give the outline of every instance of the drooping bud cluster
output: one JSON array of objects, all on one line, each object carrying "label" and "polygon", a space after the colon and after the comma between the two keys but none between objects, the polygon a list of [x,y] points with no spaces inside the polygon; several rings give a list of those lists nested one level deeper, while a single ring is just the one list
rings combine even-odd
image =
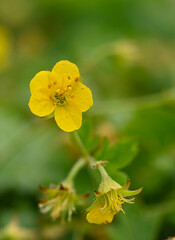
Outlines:
[{"label": "drooping bud cluster", "polygon": [[53,219],[61,218],[61,222],[64,223],[66,216],[69,222],[71,220],[73,212],[75,212],[76,208],[75,207],[76,205],[80,205],[82,204],[84,199],[85,199],[89,196],[88,194],[84,195],[77,195],[74,190],[73,187],[66,185],[63,183],[56,187],[47,189],[40,186],[40,190],[45,194],[47,195],[47,198],[43,199],[39,204],[39,209],[40,207],[41,212],[45,213],[49,212],[52,214],[50,214]]},{"label": "drooping bud cluster", "polygon": [[98,166],[100,167],[100,171],[102,175],[102,180],[99,186],[98,191],[95,191],[96,198],[94,203],[87,209],[86,208],[88,222],[97,224],[108,223],[112,222],[114,215],[121,211],[125,212],[122,208],[122,204],[127,203],[133,203],[134,198],[130,199],[128,199],[125,197],[132,196],[139,194],[142,190],[142,188],[138,189],[139,190],[132,191],[128,190],[128,189],[130,185],[130,180],[128,180],[126,184],[123,187],[112,179],[107,173],[102,166]]}]

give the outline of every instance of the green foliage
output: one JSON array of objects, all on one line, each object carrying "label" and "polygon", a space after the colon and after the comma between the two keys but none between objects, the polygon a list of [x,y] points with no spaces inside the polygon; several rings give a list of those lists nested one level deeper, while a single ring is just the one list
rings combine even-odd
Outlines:
[{"label": "green foliage", "polygon": [[[175,161],[175,107],[174,103],[175,89],[175,73],[174,69],[175,61],[175,28],[174,13],[175,1],[104,0],[76,1],[10,0],[1,0],[0,7],[0,203],[0,231],[9,223],[13,213],[19,216],[24,215],[20,222],[21,227],[25,227],[26,222],[36,230],[36,240],[60,239],[133,240],[163,240],[174,236],[175,222],[174,204],[170,204],[175,198]],[[94,105],[83,117],[83,127],[78,131],[86,149],[99,160],[107,160],[111,162],[105,166],[111,176],[121,184],[125,183],[127,178],[131,178],[131,189],[144,188],[139,197],[143,204],[130,206],[125,209],[126,214],[119,213],[110,226],[95,226],[86,223],[85,216],[80,214],[73,218],[73,223],[63,227],[57,222],[51,222],[49,217],[39,214],[37,207],[39,193],[38,183],[48,187],[50,183],[57,183],[63,179],[80,154],[77,150],[58,129],[54,121],[40,119],[32,115],[28,108],[28,101],[30,96],[29,83],[36,73],[42,70],[50,70],[55,63],[62,59],[67,59],[78,64],[84,83],[93,91]],[[93,190],[97,189],[100,177],[95,169],[94,174],[84,168],[77,177],[75,185],[78,193],[91,193],[91,201],[94,197]],[[118,141],[112,146],[106,137],[102,141],[94,133],[92,129],[97,129],[102,122],[111,122],[114,126]],[[1,57],[6,49],[2,43],[3,33],[1,27],[4,27],[8,37],[5,41],[8,45],[5,59]],[[166,211],[170,213],[163,215],[159,213]],[[92,118],[94,125],[89,123]],[[75,228],[78,234],[74,236]]]},{"label": "green foliage", "polygon": [[116,220],[115,225],[109,227],[110,237],[111,235],[111,240],[117,240],[115,239],[126,240],[124,239],[131,240],[141,240],[139,239],[146,240],[152,240],[156,239],[157,234],[160,227],[160,215],[158,214],[154,211],[152,213],[145,210],[140,206],[139,207],[137,202],[137,205],[129,206],[128,206],[126,210],[127,212],[127,216],[121,213],[118,217],[119,219],[118,224]]},{"label": "green foliage", "polygon": [[[96,155],[96,159],[101,160],[105,160],[109,161],[109,164],[107,164],[106,168],[112,176],[115,176],[117,170],[125,167],[131,163],[131,161],[133,161],[136,156],[138,152],[138,143],[136,139],[134,138],[124,138],[120,140],[118,140],[115,144],[111,145],[110,146],[109,142],[107,138],[104,138],[102,144],[102,146],[100,150]],[[119,171],[118,174],[119,176]]]},{"label": "green foliage", "polygon": [[57,183],[64,178],[67,172],[67,167],[63,164],[62,159],[67,162],[68,166],[72,166],[71,165],[68,160],[68,157],[64,151],[64,148],[59,147],[61,143],[60,137],[55,137],[56,126],[51,125],[48,121],[39,119],[40,124],[36,126],[36,122],[27,122],[23,119],[12,114],[8,112],[1,108],[2,117],[0,119],[0,123],[2,127],[1,135],[1,139],[3,143],[0,149],[1,158],[0,165],[1,172],[0,177],[0,185],[1,191],[7,189],[15,188],[22,189],[26,191],[35,191],[38,189],[38,185],[42,183],[50,183],[48,182]]},{"label": "green foliage", "polygon": [[[88,120],[84,120],[82,125],[80,129],[77,131],[80,138],[83,143],[83,146],[84,144],[86,150],[91,153],[92,152],[96,149],[99,143],[99,136],[95,135],[94,137],[93,128],[93,124],[92,124],[90,119]],[[74,142],[76,142],[75,140],[74,138]]]}]

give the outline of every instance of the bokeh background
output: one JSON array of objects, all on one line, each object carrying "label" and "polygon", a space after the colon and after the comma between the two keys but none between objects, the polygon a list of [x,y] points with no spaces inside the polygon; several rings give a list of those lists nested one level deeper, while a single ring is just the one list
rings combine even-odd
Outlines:
[{"label": "bokeh background", "polygon": [[[8,240],[54,240],[59,239],[68,240],[163,240],[175,236],[175,20],[174,16],[175,2],[171,0],[90,0],[86,1],[76,0],[0,0],[0,7],[0,240]],[[93,128],[93,135],[108,136],[112,143],[124,138],[133,137],[138,140],[137,152],[130,163],[117,172],[116,180],[123,183],[127,178],[131,178],[131,189],[136,189],[143,186],[144,190],[137,198],[134,205],[124,206],[125,215],[121,212],[115,218],[112,224],[103,226],[96,226],[87,223],[81,208],[77,210],[77,215],[74,215],[72,223],[65,225],[60,225],[59,221],[52,221],[48,215],[41,215],[37,207],[41,194],[38,188],[39,183],[48,188],[50,183],[58,183],[64,178],[79,155],[78,149],[71,144],[68,134],[61,132],[56,125],[53,119],[49,120],[38,119],[29,111],[28,104],[30,95],[29,86],[30,81],[36,73],[42,70],[51,70],[55,63],[62,59],[66,59],[77,64],[83,77],[84,83],[92,89],[94,100],[94,106],[84,115],[84,119],[91,123]],[[88,170],[84,170],[77,176],[76,185],[78,193],[91,193],[90,205],[93,198],[93,190],[97,189],[99,181],[88,175]]]}]

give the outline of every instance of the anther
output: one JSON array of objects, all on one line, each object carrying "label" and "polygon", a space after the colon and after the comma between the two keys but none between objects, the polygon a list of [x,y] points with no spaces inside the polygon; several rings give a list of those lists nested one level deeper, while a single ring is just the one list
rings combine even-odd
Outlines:
[{"label": "anther", "polygon": [[55,86],[57,82],[55,81],[53,83]]},{"label": "anther", "polygon": [[50,83],[48,86],[48,89],[52,88],[51,87]]},{"label": "anther", "polygon": [[78,76],[76,79],[75,77],[75,82],[78,82],[79,80]]},{"label": "anther", "polygon": [[59,93],[60,91],[60,89],[58,89],[57,88],[56,93]]},{"label": "anther", "polygon": [[71,79],[69,75],[68,78],[69,81]]}]

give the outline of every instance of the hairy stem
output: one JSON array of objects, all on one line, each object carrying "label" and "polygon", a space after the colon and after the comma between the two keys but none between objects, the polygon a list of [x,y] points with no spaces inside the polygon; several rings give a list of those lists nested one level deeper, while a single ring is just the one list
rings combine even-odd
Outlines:
[{"label": "hairy stem", "polygon": [[89,154],[86,149],[82,141],[81,140],[80,136],[79,135],[76,130],[75,132],[74,130],[74,135],[77,142],[79,146],[84,157],[87,157]]},{"label": "hairy stem", "polygon": [[98,170],[99,170],[102,177],[103,178],[104,177],[108,177],[108,174],[102,165],[98,165]]},{"label": "hairy stem", "polygon": [[81,150],[83,157],[87,164],[89,164],[90,167],[92,167],[95,162],[94,158],[92,157],[86,149],[78,133],[77,133],[75,130],[74,135]]},{"label": "hairy stem", "polygon": [[80,158],[73,166],[70,171],[67,177],[64,182],[68,183],[72,183],[74,178],[75,178],[75,177],[80,170],[81,169],[85,166],[86,162],[84,159],[85,158]]},{"label": "hairy stem", "polygon": [[67,177],[64,181],[64,183],[69,184],[71,184],[72,186],[73,180],[80,170],[82,168],[87,164],[87,166],[88,164],[91,168],[95,162],[94,158],[89,154],[80,138],[77,132],[75,130],[74,135],[79,146],[81,150],[83,156],[74,164],[69,173]]}]

